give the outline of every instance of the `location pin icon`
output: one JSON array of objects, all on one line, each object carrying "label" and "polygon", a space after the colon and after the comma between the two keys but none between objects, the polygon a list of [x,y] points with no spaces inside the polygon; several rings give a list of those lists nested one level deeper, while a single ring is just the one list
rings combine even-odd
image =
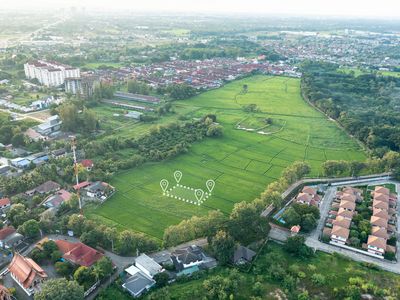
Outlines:
[{"label": "location pin icon", "polygon": [[167,189],[169,184],[168,180],[164,179],[163,179],[160,181],[160,185],[164,193]]},{"label": "location pin icon", "polygon": [[177,183],[179,183],[182,177],[182,172],[178,170],[174,172],[174,177]]},{"label": "location pin icon", "polygon": [[210,179],[211,180],[207,180],[206,185],[206,186],[210,193],[211,193],[215,185],[215,181]]},{"label": "location pin icon", "polygon": [[201,201],[203,197],[204,193],[205,192],[201,189],[196,189],[195,192],[195,196],[198,201]]}]

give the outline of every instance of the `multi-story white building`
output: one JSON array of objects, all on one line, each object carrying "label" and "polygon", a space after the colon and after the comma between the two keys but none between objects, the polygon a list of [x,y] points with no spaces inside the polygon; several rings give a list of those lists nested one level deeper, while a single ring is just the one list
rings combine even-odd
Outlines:
[{"label": "multi-story white building", "polygon": [[76,68],[56,62],[52,61],[40,60],[24,63],[24,68],[25,74],[28,79],[32,79],[36,78],[42,84],[49,87],[58,86],[64,84],[66,78],[71,77],[80,78],[80,69]]}]

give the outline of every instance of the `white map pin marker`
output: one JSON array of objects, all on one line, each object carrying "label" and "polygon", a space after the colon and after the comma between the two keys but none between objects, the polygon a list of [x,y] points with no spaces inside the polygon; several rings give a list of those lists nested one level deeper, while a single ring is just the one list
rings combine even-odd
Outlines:
[{"label": "white map pin marker", "polygon": [[164,193],[167,189],[169,184],[168,180],[164,179],[163,179],[160,181],[160,185]]},{"label": "white map pin marker", "polygon": [[215,181],[210,179],[211,180],[207,180],[206,185],[206,186],[210,193],[211,193],[215,185]]},{"label": "white map pin marker", "polygon": [[182,172],[178,170],[174,172],[174,177],[177,183],[179,183],[182,177]]},{"label": "white map pin marker", "polygon": [[203,197],[204,193],[205,192],[201,189],[196,189],[195,192],[195,196],[198,201],[201,201]]}]

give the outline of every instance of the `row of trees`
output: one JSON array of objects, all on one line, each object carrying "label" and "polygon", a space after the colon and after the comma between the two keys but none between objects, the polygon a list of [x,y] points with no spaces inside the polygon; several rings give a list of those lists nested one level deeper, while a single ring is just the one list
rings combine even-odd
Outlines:
[{"label": "row of trees", "polygon": [[323,174],[328,177],[345,176],[358,176],[363,173],[372,173],[393,172],[397,173],[400,169],[400,153],[392,151],[389,151],[384,154],[382,158],[370,158],[364,162],[358,161],[330,160],[326,161],[322,165]]}]

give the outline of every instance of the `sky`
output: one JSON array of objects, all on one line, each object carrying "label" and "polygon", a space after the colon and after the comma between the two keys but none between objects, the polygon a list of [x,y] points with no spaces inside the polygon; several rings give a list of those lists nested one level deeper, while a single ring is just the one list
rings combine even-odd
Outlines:
[{"label": "sky", "polygon": [[73,6],[78,7],[84,7],[87,9],[105,10],[109,11],[118,9],[135,11],[192,12],[235,13],[251,13],[271,15],[291,15],[338,16],[363,17],[400,19],[400,0],[0,0],[0,7],[6,9],[19,9],[23,8],[30,9],[59,8],[65,8]]}]

